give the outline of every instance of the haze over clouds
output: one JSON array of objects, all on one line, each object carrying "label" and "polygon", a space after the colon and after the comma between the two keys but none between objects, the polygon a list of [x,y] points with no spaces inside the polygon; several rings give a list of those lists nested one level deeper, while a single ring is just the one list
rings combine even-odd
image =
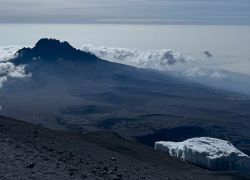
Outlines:
[{"label": "haze over clouds", "polygon": [[[85,45],[80,48],[84,51],[89,52],[99,57],[113,62],[120,63],[137,67],[142,68],[147,68],[164,71],[180,72],[181,74],[191,78],[200,77],[209,77],[211,78],[222,79],[228,76],[223,73],[219,69],[213,68],[215,61],[210,61],[206,58],[202,59],[195,59],[191,57],[180,52],[169,49],[163,49],[155,50],[153,49],[145,51],[140,50],[136,49],[123,48],[107,47],[104,46],[98,47],[90,45]],[[204,51],[200,52],[204,54]]]},{"label": "haze over clouds", "polygon": [[[250,94],[250,86],[249,75],[235,72],[221,65],[225,63],[230,65],[228,58],[225,60],[221,60],[222,57],[215,54],[209,58],[203,55],[204,51],[200,51],[200,57],[194,57],[178,51],[167,49],[155,49],[141,50],[134,48],[123,48],[103,46],[84,45],[80,48],[84,51],[89,52],[103,59],[118,63],[134,66],[140,68],[148,68],[165,72],[176,76],[194,81],[202,84],[224,89],[233,90],[241,93]],[[0,83],[0,87],[11,78],[25,78],[31,76],[25,72],[25,66],[16,66],[7,60],[15,56],[15,52],[22,46],[10,46],[8,47],[0,47]],[[211,51],[207,50],[205,51],[209,52]]]},{"label": "haze over clouds", "polygon": [[[190,78],[205,77],[213,78],[218,79],[223,79],[231,75],[228,70],[226,75],[222,70],[224,69],[215,68],[214,66],[217,62],[214,60],[208,59],[205,57],[202,59],[197,59],[187,55],[181,52],[169,49],[157,49],[141,50],[134,48],[133,49],[127,48],[110,47],[102,46],[94,46],[90,44],[88,45],[83,45],[81,48],[83,51],[91,53],[101,58],[112,62],[124,64],[134,66],[140,68],[146,68],[177,73],[185,76]],[[11,46],[7,47],[0,47],[0,71],[2,75],[2,82],[7,81],[7,77],[28,77],[25,73],[25,66],[16,66],[10,62],[8,62],[11,58],[15,57],[15,52],[22,47],[16,46]],[[205,53],[202,50],[201,54]]]},{"label": "haze over clouds", "polygon": [[[83,51],[91,53],[103,59],[113,62],[129,65],[141,68],[147,68],[164,71],[181,72],[182,75],[193,78],[198,77],[208,77],[221,79],[227,76],[219,72],[219,70],[208,70],[209,66],[201,68],[202,64],[201,65],[202,61],[198,61],[191,57],[180,52],[174,50],[168,49],[156,49],[142,50],[125,48],[109,47],[103,46],[83,45],[81,48]],[[7,61],[15,56],[15,52],[18,50],[18,46],[14,46],[5,48],[4,47],[0,48],[0,61]],[[16,67],[12,63],[8,62],[6,63],[0,63],[0,72],[4,72],[5,75],[7,72],[12,74],[21,68],[20,66],[19,69],[15,69]],[[22,67],[22,72],[21,74],[25,77],[24,67]],[[8,80],[7,79],[4,75],[4,79]],[[203,59],[207,61],[209,60]]]},{"label": "haze over clouds", "polygon": [[205,51],[211,55],[208,59],[204,54],[204,49],[203,51],[200,52],[202,58],[194,58],[180,52],[172,50],[165,49],[153,50],[153,49],[145,51],[136,49],[123,48],[107,47],[103,46],[99,47],[90,45],[86,45],[82,46],[82,50],[94,54],[99,57],[110,61],[123,64],[130,65],[141,68],[148,68],[162,71],[183,78],[202,84],[210,86],[234,91],[246,94],[250,94],[250,86],[249,75],[234,72],[226,69],[219,66],[221,57],[214,57],[207,49]]},{"label": "haze over clouds", "polygon": [[11,23],[81,23],[126,23],[173,24],[210,24],[243,25],[250,25],[250,0],[125,0],[73,0],[45,0],[41,1],[35,0],[0,0],[0,22]]}]

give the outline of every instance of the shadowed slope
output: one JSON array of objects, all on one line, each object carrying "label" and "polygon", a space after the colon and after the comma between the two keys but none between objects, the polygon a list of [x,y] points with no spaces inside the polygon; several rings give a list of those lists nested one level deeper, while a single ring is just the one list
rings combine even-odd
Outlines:
[{"label": "shadowed slope", "polygon": [[204,180],[237,180],[244,179],[239,174],[230,172],[214,172],[202,169],[169,156],[165,153],[159,152],[135,142],[126,140],[111,132],[104,132],[92,133],[85,135],[52,130],[44,128],[20,121],[0,116],[0,145],[1,149],[0,160],[0,175],[1,179],[56,179],[94,179],[98,180],[104,179],[121,180],[132,179],[136,180],[142,179],[153,180],[151,179],[163,180],[167,179]]}]

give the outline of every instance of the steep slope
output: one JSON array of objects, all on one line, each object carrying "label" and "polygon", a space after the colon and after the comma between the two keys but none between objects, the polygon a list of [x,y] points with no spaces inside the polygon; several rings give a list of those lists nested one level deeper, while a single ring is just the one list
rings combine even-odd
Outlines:
[{"label": "steep slope", "polygon": [[113,63],[100,59],[95,56],[76,49],[65,42],[49,39],[42,39],[32,48],[25,48],[18,51],[18,56],[11,61],[17,65],[26,65],[26,72],[32,75],[24,79],[10,79],[0,90],[0,96],[2,109],[0,113],[6,116],[20,119],[52,128],[76,131],[84,133],[99,130],[112,130],[127,138],[136,138],[146,144],[152,145],[156,141],[165,140],[178,141],[197,136],[210,136],[229,140],[244,152],[249,154],[250,144],[250,122],[250,98],[240,95],[205,87],[172,77],[157,71],[136,68],[129,66]]},{"label": "steep slope", "polygon": [[104,132],[92,133],[85,135],[52,130],[15,120],[0,116],[0,143],[1,147],[0,160],[0,178],[3,179],[61,179],[110,179],[115,180],[124,179],[146,179],[150,180],[155,179],[159,180],[164,179],[177,179],[208,180],[213,179],[217,180],[240,179],[245,179],[238,174],[231,172],[214,172],[202,169],[171,157],[164,153],[155,151],[152,149],[138,143],[126,140],[111,132]]}]

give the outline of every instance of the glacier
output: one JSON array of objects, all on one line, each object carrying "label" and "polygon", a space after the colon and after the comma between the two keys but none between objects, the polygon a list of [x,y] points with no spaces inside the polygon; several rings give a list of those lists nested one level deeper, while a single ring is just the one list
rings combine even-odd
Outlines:
[{"label": "glacier", "polygon": [[163,141],[155,142],[155,149],[158,150],[164,151],[168,153],[172,156],[178,157],[185,161],[192,163],[211,170],[225,171],[226,170],[234,170],[249,174],[250,174],[250,157],[242,152],[236,148],[229,142],[224,140],[208,137],[200,137],[196,138],[192,138],[181,142],[177,142]]}]

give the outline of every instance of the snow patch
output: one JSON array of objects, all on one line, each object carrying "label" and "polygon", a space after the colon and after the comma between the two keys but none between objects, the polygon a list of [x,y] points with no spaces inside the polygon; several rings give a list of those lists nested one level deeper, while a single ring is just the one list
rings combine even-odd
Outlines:
[{"label": "snow patch", "polygon": [[160,141],[155,143],[155,149],[160,150],[167,152],[172,156],[175,156],[184,160],[198,165],[212,170],[235,170],[240,171],[246,173],[250,173],[250,157],[237,149],[230,142],[223,140],[214,138],[206,137],[200,137],[198,138],[194,138],[186,140],[182,142],[176,142]]}]

